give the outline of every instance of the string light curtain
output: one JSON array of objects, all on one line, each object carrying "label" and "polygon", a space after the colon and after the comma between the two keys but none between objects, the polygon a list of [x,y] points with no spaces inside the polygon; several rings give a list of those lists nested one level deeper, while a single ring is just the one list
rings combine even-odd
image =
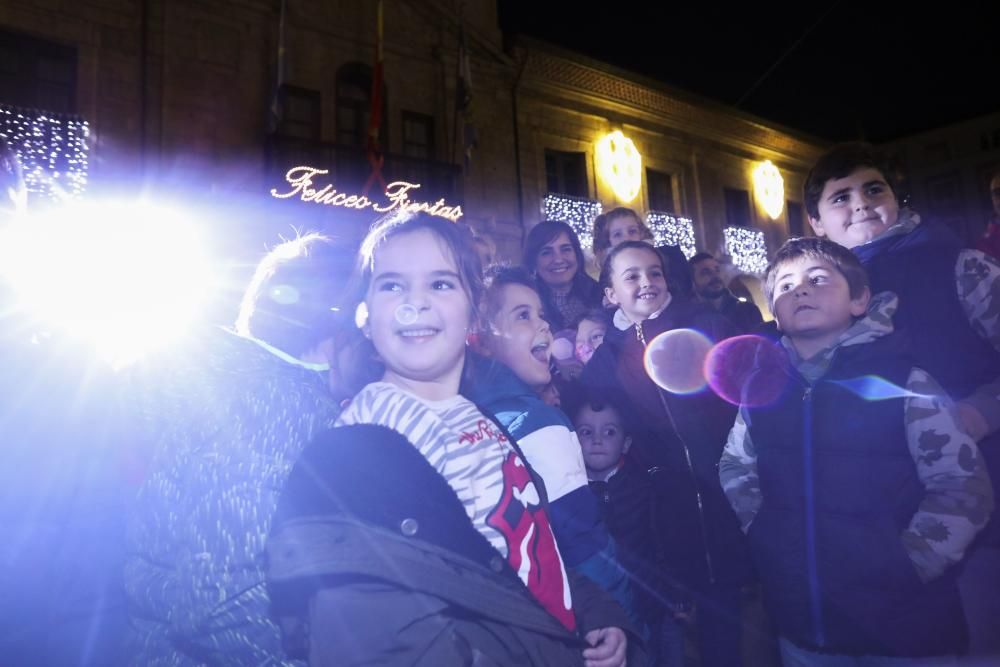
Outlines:
[{"label": "string light curtain", "polygon": [[591,249],[593,245],[592,227],[594,219],[604,210],[599,202],[582,198],[556,194],[548,194],[543,199],[541,212],[543,220],[557,220],[567,222],[577,235],[583,249]]},{"label": "string light curtain", "polygon": [[690,218],[678,217],[664,212],[650,211],[646,217],[646,224],[653,234],[655,246],[668,245],[679,246],[686,258],[690,259],[696,252],[696,246],[693,222]]},{"label": "string light curtain", "polygon": [[767,248],[763,232],[747,227],[730,226],[723,228],[726,252],[731,256],[734,264],[740,271],[752,274],[762,274],[768,265]]},{"label": "string light curtain", "polygon": [[57,114],[0,104],[0,136],[17,155],[21,165],[27,190],[31,195],[59,200],[79,196],[87,189],[89,124],[78,117]]}]

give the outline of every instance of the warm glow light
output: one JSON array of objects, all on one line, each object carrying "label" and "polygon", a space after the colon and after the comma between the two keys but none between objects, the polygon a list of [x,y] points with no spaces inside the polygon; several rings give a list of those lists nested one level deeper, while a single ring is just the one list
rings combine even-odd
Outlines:
[{"label": "warm glow light", "polygon": [[600,139],[596,145],[596,153],[598,170],[602,177],[612,188],[617,198],[624,203],[631,202],[638,194],[641,188],[642,170],[642,162],[641,157],[632,140],[625,137],[621,131],[616,130]]},{"label": "warm glow light", "polygon": [[753,175],[754,189],[756,198],[761,204],[768,215],[773,219],[777,219],[782,213],[784,206],[784,186],[782,177],[778,169],[769,159],[758,165],[754,170]]}]

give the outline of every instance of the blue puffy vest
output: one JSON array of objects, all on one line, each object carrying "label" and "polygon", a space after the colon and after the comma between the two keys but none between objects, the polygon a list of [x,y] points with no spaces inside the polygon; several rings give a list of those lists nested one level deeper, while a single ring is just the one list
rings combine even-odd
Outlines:
[{"label": "blue puffy vest", "polygon": [[748,537],[769,610],[782,636],[805,648],[838,654],[904,656],[923,656],[953,653],[965,646],[965,627],[957,590],[950,573],[927,584],[921,582],[899,538],[924,495],[907,443],[902,398],[868,402],[838,382],[872,374],[904,387],[912,365],[908,359],[893,350],[899,343],[890,336],[871,343],[840,348],[828,373],[812,387],[796,372],[775,404],[746,411],[750,436],[755,448],[763,503],[750,528]]}]

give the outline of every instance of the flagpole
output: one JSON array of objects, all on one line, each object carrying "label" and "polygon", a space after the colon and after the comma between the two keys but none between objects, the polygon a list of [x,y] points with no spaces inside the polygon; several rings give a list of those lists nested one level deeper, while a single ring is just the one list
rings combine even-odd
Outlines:
[{"label": "flagpole", "polygon": [[458,147],[458,125],[461,106],[460,96],[462,95],[461,77],[462,65],[462,60],[464,56],[464,31],[463,16],[464,4],[463,0],[459,0],[458,5],[458,24],[459,28],[456,70],[455,104],[453,108],[453,120],[451,150],[452,154],[452,162],[457,164],[458,158],[456,151]]},{"label": "flagpole", "polygon": [[285,39],[287,14],[286,0],[281,0],[278,33],[278,42],[275,85],[268,117],[268,129],[270,134],[276,134],[278,130],[283,113],[281,95],[281,91],[286,79],[286,43]]},{"label": "flagpole", "polygon": [[472,152],[478,144],[478,137],[472,116],[472,72],[462,19],[460,6],[459,39],[459,50],[456,95],[455,141],[457,145],[457,126],[459,112],[462,116],[462,128],[463,172],[468,173],[470,167]]},{"label": "flagpole", "polygon": [[380,142],[380,128],[382,119],[383,59],[383,0],[377,1],[375,60],[370,97],[369,122],[367,142],[367,157],[372,170],[362,189],[362,194],[366,195],[371,187],[377,181],[385,190],[386,184],[382,171],[384,163],[383,151]]}]

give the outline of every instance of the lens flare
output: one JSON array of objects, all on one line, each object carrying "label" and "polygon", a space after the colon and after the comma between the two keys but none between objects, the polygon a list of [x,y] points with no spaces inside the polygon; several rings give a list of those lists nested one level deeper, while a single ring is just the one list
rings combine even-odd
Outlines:
[{"label": "lens flare", "polygon": [[0,240],[0,272],[15,294],[17,307],[43,325],[95,343],[100,355],[117,366],[125,365],[174,340],[185,333],[218,286],[207,255],[205,243],[190,214],[146,203],[73,204],[28,216],[5,229]]},{"label": "lens flare", "polygon": [[401,304],[396,309],[394,315],[397,322],[402,325],[409,325],[414,323],[418,320],[419,313],[418,309],[414,306],[410,304]]},{"label": "lens flare", "polygon": [[367,324],[369,316],[368,308],[366,303],[362,301],[356,306],[354,316],[354,321],[356,328],[363,329]]},{"label": "lens flare", "polygon": [[932,399],[936,397],[930,395],[917,393],[897,385],[883,378],[873,375],[868,375],[855,378],[830,381],[841,386],[867,401],[878,401],[899,398],[919,398]]},{"label": "lens flare", "polygon": [[291,305],[297,303],[300,299],[299,291],[295,287],[291,285],[280,284],[270,288],[269,295],[272,301],[282,305]]},{"label": "lens flare", "polygon": [[713,346],[711,341],[701,333],[692,329],[676,329],[660,334],[649,343],[644,356],[644,363],[647,374],[661,388],[672,393],[681,394],[689,394],[699,391],[705,387],[706,381],[703,369],[706,357]]},{"label": "lens flare", "polygon": [[574,347],[571,342],[564,338],[557,338],[553,340],[551,348],[553,357],[561,361],[565,361],[574,357]]},{"label": "lens flare", "polygon": [[761,407],[772,403],[778,398],[791,379],[787,355],[778,343],[759,336],[744,335],[727,339],[714,346],[705,361],[705,375],[709,385],[718,396],[730,403],[750,407]]}]

